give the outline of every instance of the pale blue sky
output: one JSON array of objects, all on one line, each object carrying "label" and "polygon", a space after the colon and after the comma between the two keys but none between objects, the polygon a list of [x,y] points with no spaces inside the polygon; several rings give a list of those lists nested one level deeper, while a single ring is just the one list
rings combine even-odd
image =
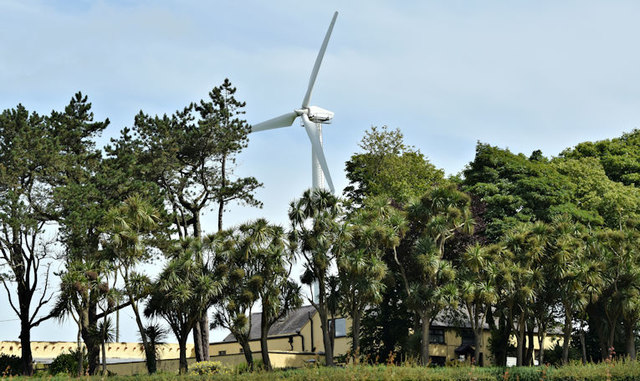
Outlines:
[{"label": "pale blue sky", "polygon": [[[636,48],[640,29],[640,3],[635,1],[315,1],[17,1],[0,0],[0,110],[22,103],[29,109],[44,113],[63,108],[76,90],[88,94],[98,119],[110,118],[111,123],[103,142],[131,123],[139,109],[151,114],[171,112],[205,96],[227,76],[238,89],[237,97],[247,102],[246,119],[252,124],[292,110],[300,105],[318,49],[334,10],[340,11],[311,103],[336,112],[334,123],[324,129],[325,151],[337,190],[345,187],[344,163],[355,150],[365,130],[374,124],[401,128],[408,143],[416,146],[436,165],[455,175],[473,158],[477,140],[528,154],[536,148],[551,156],[579,142],[617,136],[640,126],[640,51]],[[285,225],[287,204],[311,184],[310,145],[302,128],[294,127],[255,134],[239,160],[238,174],[255,176],[265,184],[257,196],[266,206],[261,210],[233,207],[227,217],[227,226],[262,216]],[[75,336],[72,325],[52,323],[33,331],[33,340],[73,340]],[[0,339],[17,339],[17,326],[0,293]],[[214,218],[206,217],[205,230],[214,231]],[[131,329],[123,339],[136,340]]]}]

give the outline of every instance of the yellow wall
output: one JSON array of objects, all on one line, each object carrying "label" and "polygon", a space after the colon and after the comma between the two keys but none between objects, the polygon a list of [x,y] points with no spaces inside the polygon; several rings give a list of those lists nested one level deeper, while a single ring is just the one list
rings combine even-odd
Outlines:
[{"label": "yellow wall", "polygon": [[[31,343],[32,354],[35,359],[48,358],[54,358],[63,353],[67,353],[71,350],[75,350],[78,345],[74,342],[35,341]],[[107,354],[107,358],[114,359],[144,359],[144,355],[141,343],[120,342],[122,343],[108,343],[106,346]],[[0,341],[0,354],[21,356],[21,344],[17,341]],[[170,359],[179,357],[179,348],[178,344],[164,344],[159,347],[159,352],[160,358]],[[187,357],[195,357],[193,344],[187,344]]]}]

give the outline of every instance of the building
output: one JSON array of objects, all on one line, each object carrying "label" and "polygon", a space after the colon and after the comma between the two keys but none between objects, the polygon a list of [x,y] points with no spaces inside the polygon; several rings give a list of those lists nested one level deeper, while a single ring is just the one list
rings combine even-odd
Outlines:
[{"label": "building", "polygon": [[[304,362],[321,357],[325,353],[319,316],[313,306],[303,306],[286,316],[271,327],[268,342],[271,362],[274,367],[302,366]],[[450,319],[442,315],[434,320],[430,329],[430,347],[431,363],[444,366],[447,361],[468,361],[474,356],[474,336],[470,327],[459,323],[454,324]],[[230,333],[223,341],[210,344],[210,354],[213,360],[232,365],[245,361],[241,346]],[[346,355],[351,348],[351,339],[346,336],[351,326],[350,318],[339,317],[329,324],[335,325],[334,356]],[[250,345],[255,359],[260,359],[260,323],[261,313],[254,313],[251,317]],[[486,323],[480,341],[480,358],[475,360],[478,365],[489,365],[493,363],[488,345],[490,336],[489,327]],[[558,340],[559,334],[549,334],[545,340],[544,347],[549,349]],[[540,349],[536,339],[534,346],[536,358]],[[511,339],[515,345],[515,338]]]},{"label": "building", "polygon": [[[271,362],[274,367],[283,367],[302,366],[305,361],[315,360],[324,354],[324,346],[320,318],[313,306],[303,306],[291,312],[285,317],[276,322],[270,329],[268,343]],[[235,364],[239,362],[244,362],[244,355],[241,347],[233,335],[229,334],[223,341],[210,344],[210,354],[213,360],[228,364]],[[350,346],[350,341],[347,337],[347,331],[350,327],[350,321],[342,317],[330,321],[330,326],[335,327],[334,344],[334,355],[339,356],[347,353]],[[251,314],[250,346],[255,359],[260,359],[260,330],[261,312]]]}]

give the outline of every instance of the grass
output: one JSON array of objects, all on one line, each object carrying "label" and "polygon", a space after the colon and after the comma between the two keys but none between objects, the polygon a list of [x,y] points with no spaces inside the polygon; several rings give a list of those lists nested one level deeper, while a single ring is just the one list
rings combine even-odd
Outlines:
[{"label": "grass", "polygon": [[[310,380],[350,381],[367,380],[413,380],[436,381],[460,381],[464,380],[487,381],[623,381],[640,380],[640,362],[620,360],[598,364],[578,364],[559,367],[529,367],[509,368],[460,366],[462,367],[428,368],[416,366],[366,365],[329,368],[324,367],[300,369],[278,370],[270,372],[237,373],[231,369],[217,374],[193,375],[180,376],[170,373],[161,373],[153,375],[119,376],[104,377],[98,376],[79,378],[83,380],[136,381],[193,380],[211,380],[215,381],[238,380],[256,380],[260,381],[283,380],[297,381]],[[59,380],[78,380],[72,376],[64,375],[51,376],[45,373],[28,379]],[[18,381],[27,379],[26,377],[0,377]]]}]

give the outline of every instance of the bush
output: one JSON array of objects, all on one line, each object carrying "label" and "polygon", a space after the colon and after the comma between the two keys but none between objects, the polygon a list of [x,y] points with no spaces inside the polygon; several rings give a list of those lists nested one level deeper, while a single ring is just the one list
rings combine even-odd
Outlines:
[{"label": "bush", "polygon": [[[55,375],[61,373],[66,373],[72,375],[78,374],[78,351],[70,350],[69,353],[63,353],[57,356],[48,367],[50,374]],[[83,352],[82,354],[83,362],[83,369],[87,369],[88,365],[87,355]]]},{"label": "bush", "polygon": [[2,377],[22,374],[23,369],[22,364],[21,358],[17,356],[13,355],[0,355],[0,373]]},{"label": "bush", "polygon": [[230,370],[217,361],[205,361],[201,362],[198,362],[191,366],[189,373],[193,375],[207,375],[223,373],[226,373]]},{"label": "bush", "polygon": [[[247,363],[243,361],[243,363],[238,364],[235,369],[235,374],[240,374],[245,373],[250,371]],[[262,371],[265,370],[264,364],[261,359],[254,359],[253,362],[253,370],[254,372],[258,371]]]}]

